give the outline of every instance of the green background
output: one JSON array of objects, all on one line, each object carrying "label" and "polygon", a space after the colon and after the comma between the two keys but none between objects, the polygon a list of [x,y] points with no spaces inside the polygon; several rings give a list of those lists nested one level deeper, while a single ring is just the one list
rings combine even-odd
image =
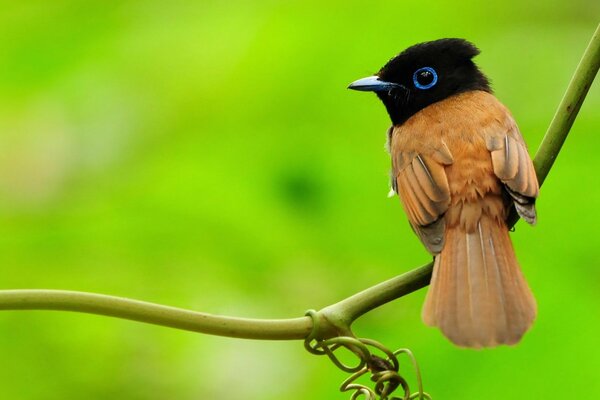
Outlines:
[{"label": "green background", "polygon": [[[383,148],[388,117],[375,96],[345,90],[348,83],[374,72],[392,56],[413,43],[444,37],[466,37],[483,50],[477,61],[491,79],[497,96],[511,109],[532,151],[537,147],[598,20],[600,3],[593,0],[526,2],[516,0],[485,2],[207,1],[194,2],[106,1],[1,2],[0,26],[0,288],[56,288],[107,293],[219,314],[268,318],[301,316],[308,307],[317,309],[430,260],[410,229],[397,199],[387,199],[389,159]],[[539,224],[533,229],[520,222],[513,236],[518,256],[539,304],[539,318],[519,346],[477,351],[454,348],[437,330],[425,327],[420,320],[423,290],[375,310],[356,322],[355,333],[379,340],[391,348],[411,347],[421,365],[426,390],[436,399],[599,398],[598,370],[599,288],[599,199],[600,92],[597,83],[591,90],[563,150],[539,196]],[[100,316],[52,312],[1,312],[0,317],[0,394],[5,399],[348,399],[336,390],[346,376],[326,359],[309,355],[299,342],[260,342],[207,336]],[[406,376],[414,381],[405,359]]]}]

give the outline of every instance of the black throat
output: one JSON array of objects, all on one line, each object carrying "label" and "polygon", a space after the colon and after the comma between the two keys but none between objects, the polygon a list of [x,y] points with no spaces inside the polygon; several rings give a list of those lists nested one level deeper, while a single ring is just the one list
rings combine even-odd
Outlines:
[{"label": "black throat", "polygon": [[[478,90],[492,92],[487,78],[472,60],[480,51],[471,43],[463,39],[449,38],[434,41],[421,43],[410,47],[386,63],[377,74],[379,80],[392,83],[391,90],[377,92],[378,97],[382,100],[394,125],[400,125],[412,116],[428,106],[452,96],[465,92]],[[422,75],[423,71],[427,71],[426,75]]]},{"label": "black throat", "polygon": [[384,104],[391,119],[393,125],[401,125],[421,110],[432,104],[461,93],[480,90],[493,93],[487,78],[477,67],[471,60],[465,60],[464,63],[451,71],[447,71],[442,67],[440,71],[440,84],[436,87],[426,90],[421,90],[413,86],[407,85],[384,92],[377,92],[378,96]]}]

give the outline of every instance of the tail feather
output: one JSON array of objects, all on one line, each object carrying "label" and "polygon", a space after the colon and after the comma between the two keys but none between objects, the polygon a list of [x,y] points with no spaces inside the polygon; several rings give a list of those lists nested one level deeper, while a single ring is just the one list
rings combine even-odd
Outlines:
[{"label": "tail feather", "polygon": [[459,226],[447,228],[444,249],[436,256],[431,284],[423,310],[423,319],[426,324],[439,327],[446,336],[457,345],[467,347],[489,347],[501,344],[515,344],[529,328],[536,316],[536,303],[518,265],[506,226],[483,214],[473,232],[465,232],[464,228]]}]

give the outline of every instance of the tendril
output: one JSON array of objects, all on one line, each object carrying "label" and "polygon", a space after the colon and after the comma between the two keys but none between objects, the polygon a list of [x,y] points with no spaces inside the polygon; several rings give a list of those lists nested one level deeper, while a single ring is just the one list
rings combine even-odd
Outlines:
[{"label": "tendril", "polygon": [[[375,340],[348,336],[340,336],[324,339],[318,338],[319,325],[317,312],[311,310],[305,314],[313,319],[313,330],[305,340],[304,345],[309,352],[316,355],[326,355],[339,369],[353,374],[341,383],[340,392],[353,392],[349,400],[431,400],[431,396],[423,390],[422,380],[418,364],[412,352],[408,349],[399,349],[393,352]],[[418,391],[411,394],[408,382],[399,372],[400,365],[397,357],[405,354],[410,360],[416,376]],[[349,365],[341,361],[335,353],[339,348],[344,348],[357,357],[357,365]],[[368,373],[374,385],[373,389],[356,381]],[[402,397],[397,397],[391,395],[401,387]],[[374,354],[371,350],[381,352],[384,357]]]}]

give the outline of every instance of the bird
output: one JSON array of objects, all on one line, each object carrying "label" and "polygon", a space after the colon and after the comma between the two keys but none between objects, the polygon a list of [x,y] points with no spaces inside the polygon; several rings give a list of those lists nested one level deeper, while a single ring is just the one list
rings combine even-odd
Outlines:
[{"label": "bird", "polygon": [[413,230],[434,259],[431,281],[422,310],[422,319],[426,325],[437,327],[456,346],[469,348],[483,348],[517,344],[536,319],[537,303],[520,268],[509,234],[507,219],[513,207],[523,220],[532,225],[537,221],[535,203],[539,193],[539,186],[535,170],[524,140],[510,111],[494,95],[488,79],[472,59],[481,51],[466,39],[446,38],[413,45],[391,59],[374,75],[353,82],[347,88],[360,91],[374,92],[383,103],[393,124],[387,131],[387,148],[391,158],[391,190],[398,195]]}]

